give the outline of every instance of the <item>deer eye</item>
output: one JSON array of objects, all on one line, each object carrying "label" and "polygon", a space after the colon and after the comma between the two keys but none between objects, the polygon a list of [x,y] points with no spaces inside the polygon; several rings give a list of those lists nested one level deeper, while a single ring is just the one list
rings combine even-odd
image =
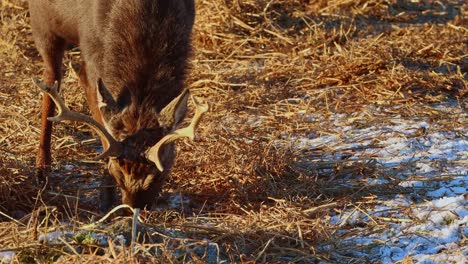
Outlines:
[{"label": "deer eye", "polygon": [[127,137],[128,133],[128,129],[127,129],[124,124],[121,120],[117,120],[119,121],[112,122],[112,128],[114,135],[121,140]]},{"label": "deer eye", "polygon": [[115,130],[119,130],[119,131],[123,129],[125,129],[125,127],[122,121],[120,119],[119,121],[113,122],[113,124],[112,125]]}]

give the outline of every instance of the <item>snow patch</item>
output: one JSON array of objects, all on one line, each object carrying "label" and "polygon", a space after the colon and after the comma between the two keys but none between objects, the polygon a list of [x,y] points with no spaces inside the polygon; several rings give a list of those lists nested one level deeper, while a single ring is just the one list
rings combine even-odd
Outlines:
[{"label": "snow patch", "polygon": [[16,254],[14,251],[0,251],[0,263],[8,263],[12,262]]},{"label": "snow patch", "polygon": [[[468,126],[461,126],[449,131],[436,120],[427,121],[420,118],[406,119],[400,116],[390,118],[386,115],[386,122],[372,124],[366,127],[359,117],[362,113],[351,115],[333,115],[328,118],[333,127],[327,130],[333,132],[322,135],[318,134],[313,138],[301,137],[289,134],[276,142],[277,146],[287,144],[298,150],[308,153],[307,160],[301,163],[302,167],[324,173],[327,169],[319,166],[325,161],[348,161],[350,165],[353,161],[372,160],[381,170],[394,171],[392,178],[399,181],[397,185],[410,191],[387,198],[382,198],[376,205],[360,208],[349,207],[336,216],[333,211],[330,216],[330,224],[340,226],[335,235],[339,236],[340,244],[345,250],[344,254],[378,263],[396,263],[410,256],[414,263],[467,263],[468,245],[465,240],[468,234],[468,139],[463,135],[468,135]],[[455,104],[433,106],[450,114],[457,113],[457,123],[466,124],[467,114]],[[360,226],[370,224],[384,217],[388,227],[377,232],[367,228],[358,231]],[[379,185],[391,183],[389,179],[376,177],[364,179],[366,184]],[[309,114],[302,116],[302,122],[324,122],[324,116]],[[370,105],[368,110],[378,116],[382,114],[382,110]],[[322,245],[317,249],[328,251],[327,248],[333,249],[336,245]],[[358,120],[359,126],[352,124]],[[353,181],[361,179],[354,177]]]}]

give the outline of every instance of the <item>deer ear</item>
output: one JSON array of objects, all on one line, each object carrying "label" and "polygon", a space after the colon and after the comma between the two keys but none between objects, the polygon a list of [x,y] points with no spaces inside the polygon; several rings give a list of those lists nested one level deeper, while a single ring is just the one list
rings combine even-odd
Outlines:
[{"label": "deer ear", "polygon": [[112,95],[105,85],[101,78],[99,78],[96,85],[97,89],[97,99],[98,107],[103,113],[106,112],[112,112],[116,110],[117,104]]},{"label": "deer ear", "polygon": [[190,94],[188,89],[184,89],[180,95],[174,99],[166,106],[160,111],[159,120],[160,125],[164,127],[171,127],[175,129],[185,117],[187,110],[187,102]]}]

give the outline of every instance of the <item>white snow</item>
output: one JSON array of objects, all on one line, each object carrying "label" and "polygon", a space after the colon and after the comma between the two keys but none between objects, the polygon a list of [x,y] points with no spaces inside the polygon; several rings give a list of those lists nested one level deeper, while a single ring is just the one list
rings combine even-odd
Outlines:
[{"label": "white snow", "polygon": [[[422,117],[407,119],[397,116],[390,118],[391,122],[375,125],[353,127],[352,117],[344,115],[335,115],[328,120],[335,126],[330,130],[335,132],[313,138],[307,138],[291,135],[287,137],[291,141],[277,140],[276,145],[290,144],[292,148],[309,154],[324,147],[325,151],[316,151],[317,155],[309,155],[307,169],[324,171],[323,168],[313,167],[321,161],[330,161],[344,159],[351,163],[361,161],[366,158],[376,161],[381,170],[395,170],[393,177],[398,180],[398,185],[409,190],[409,193],[398,194],[393,197],[380,198],[376,205],[358,209],[350,206],[338,215],[331,215],[330,223],[339,227],[336,250],[343,250],[338,254],[362,258],[373,263],[391,263],[400,262],[409,257],[416,263],[468,263],[468,127],[464,125],[450,129],[438,124],[437,120],[429,122]],[[457,124],[468,124],[467,120],[468,114],[456,106],[446,106],[442,107],[435,105],[434,109],[444,109],[453,119],[457,113]],[[374,220],[383,217],[387,218],[385,228],[363,228],[359,230],[359,224],[372,225]],[[388,178],[362,179],[369,185],[389,184]],[[322,118],[309,114],[302,117],[309,122],[325,123]],[[336,246],[324,244],[321,248],[328,251]]]},{"label": "white snow", "polygon": [[74,234],[71,232],[55,231],[47,233],[41,234],[40,234],[38,238],[38,241],[46,244],[62,244],[64,240],[65,241],[67,237],[72,237]]},{"label": "white snow", "polygon": [[98,233],[86,231],[71,232],[67,231],[51,231],[53,232],[43,233],[38,237],[38,241],[50,245],[61,245],[72,240],[75,237],[84,235],[88,237],[95,241],[87,241],[93,244],[103,246],[107,246],[109,240],[114,241],[114,245],[118,246],[125,244],[126,240],[125,240],[124,236],[120,235],[113,237],[107,234],[102,233]]},{"label": "white snow", "polygon": [[17,254],[13,251],[0,251],[0,263],[8,263],[12,262],[14,257]]}]

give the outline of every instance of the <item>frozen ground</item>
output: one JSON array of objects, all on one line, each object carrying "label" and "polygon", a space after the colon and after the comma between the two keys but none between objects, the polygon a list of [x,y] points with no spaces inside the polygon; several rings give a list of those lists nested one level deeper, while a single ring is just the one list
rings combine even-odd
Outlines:
[{"label": "frozen ground", "polygon": [[331,170],[320,166],[328,161],[344,161],[348,164],[359,163],[366,164],[375,171],[370,178],[366,174],[361,177],[345,176],[342,185],[359,183],[377,186],[397,186],[401,193],[396,192],[391,195],[378,195],[370,202],[362,205],[354,204],[340,213],[330,212],[330,221],[332,225],[339,225],[335,244],[322,245],[321,250],[333,250],[337,259],[349,257],[380,263],[394,263],[411,257],[414,263],[468,263],[468,144],[467,113],[454,104],[434,105],[433,110],[441,112],[442,120],[430,120],[423,117],[407,118],[396,116],[389,118],[377,108],[369,108],[375,119],[367,123],[360,121],[363,115],[350,116],[346,115],[338,115],[327,118],[310,115],[302,115],[305,122],[331,122],[331,127],[323,127],[330,132],[314,136],[292,138],[292,147],[307,154],[307,160],[302,165],[303,169],[321,171],[333,177]]}]

